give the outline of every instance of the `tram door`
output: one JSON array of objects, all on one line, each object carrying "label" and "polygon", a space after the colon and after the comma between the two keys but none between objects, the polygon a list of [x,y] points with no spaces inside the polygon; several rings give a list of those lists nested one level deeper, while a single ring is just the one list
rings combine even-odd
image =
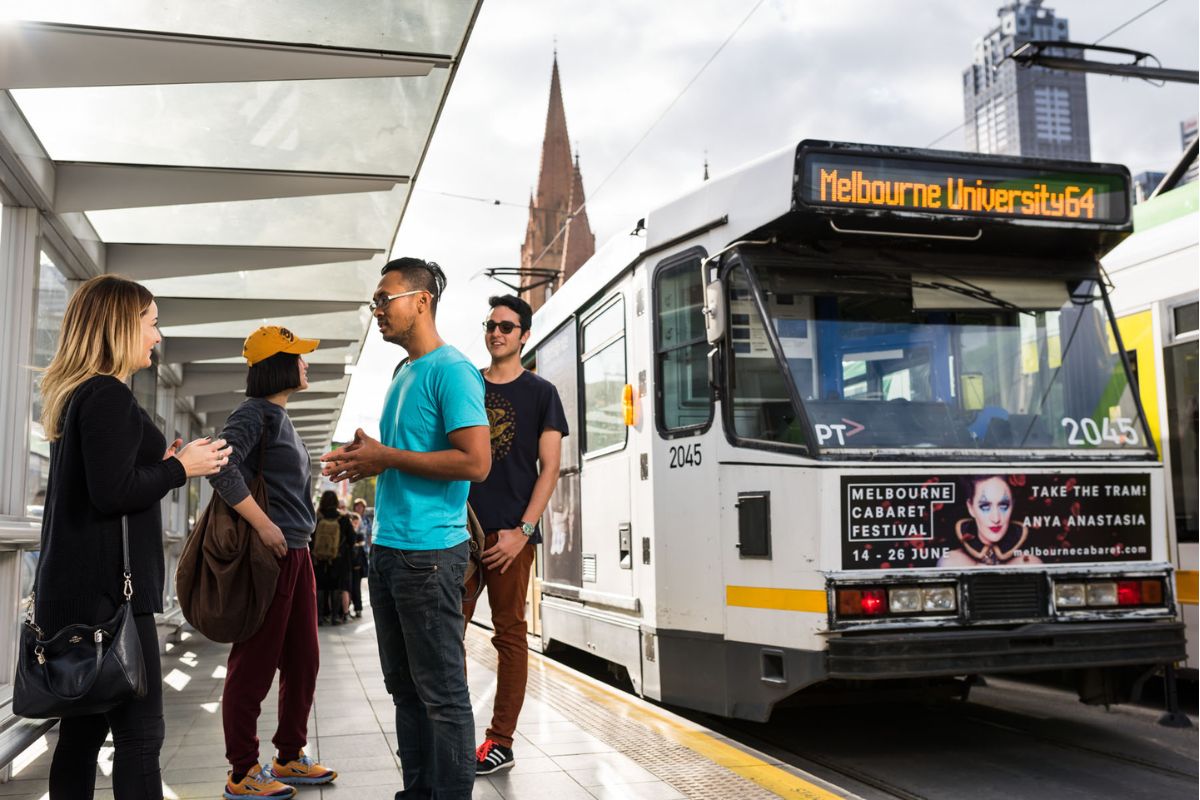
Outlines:
[{"label": "tram door", "polygon": [[634,553],[630,496],[630,478],[634,447],[630,446],[630,431],[626,424],[624,410],[628,378],[627,317],[630,309],[621,291],[600,299],[584,313],[579,324],[579,401],[582,421],[580,480],[580,501],[586,512],[582,516],[581,584],[583,590],[619,598],[632,598]]},{"label": "tram door", "polygon": [[535,604],[531,616],[534,634],[540,636],[540,586],[545,583],[552,594],[554,586],[582,588],[582,524],[580,494],[581,417],[579,411],[577,330],[575,318],[571,318],[539,346],[536,356],[536,368],[540,376],[551,382],[558,390],[570,431],[562,443],[559,480],[542,519],[543,542],[540,548],[537,579],[531,583],[538,584],[531,593]]}]

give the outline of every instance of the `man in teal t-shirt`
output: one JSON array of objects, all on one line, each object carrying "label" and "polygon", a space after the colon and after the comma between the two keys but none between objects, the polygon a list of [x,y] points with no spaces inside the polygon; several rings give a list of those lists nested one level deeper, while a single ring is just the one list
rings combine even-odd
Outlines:
[{"label": "man in teal t-shirt", "polygon": [[396,797],[466,800],[471,796],[475,772],[474,723],[466,681],[463,643],[462,586],[468,558],[466,507],[470,482],[485,480],[492,462],[482,376],[462,354],[439,338],[434,317],[446,278],[436,263],[405,257],[385,264],[371,308],[384,340],[406,349],[408,358],[397,371],[386,394],[378,442],[358,430],[353,442],[322,457],[324,473],[336,480],[357,480],[377,474],[375,523],[369,573],[369,589],[384,680],[396,708],[396,728],[404,787]]}]

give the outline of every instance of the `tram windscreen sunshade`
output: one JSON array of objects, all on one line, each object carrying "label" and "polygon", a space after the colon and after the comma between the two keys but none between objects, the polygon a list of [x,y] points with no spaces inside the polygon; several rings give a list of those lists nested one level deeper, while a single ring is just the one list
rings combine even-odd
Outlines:
[{"label": "tram windscreen sunshade", "polygon": [[1007,219],[1030,219],[1099,224],[1125,224],[1129,221],[1128,178],[1118,172],[1090,172],[1034,166],[1023,167],[879,156],[808,152],[803,154],[802,179],[797,189],[799,201],[807,206],[925,212]]}]

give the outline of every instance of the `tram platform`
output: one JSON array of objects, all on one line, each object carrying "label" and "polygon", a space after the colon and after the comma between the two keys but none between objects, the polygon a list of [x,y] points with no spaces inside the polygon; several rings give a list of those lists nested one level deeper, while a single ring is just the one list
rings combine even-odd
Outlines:
[{"label": "tram platform", "polygon": [[[781,796],[817,800],[854,797],[761,753],[750,750],[673,713],[583,675],[537,653],[530,652],[529,690],[514,743],[516,765],[504,774],[478,778],[473,797],[479,800],[668,800],[691,798],[754,800]],[[400,786],[393,707],[382,681],[369,607],[360,620],[320,629],[322,660],[307,752],[340,773],[334,785],[301,789],[298,798],[352,800],[391,800]],[[165,798],[218,798],[226,771],[220,709],[228,645],[215,644],[192,632],[163,656],[166,739],[162,755]],[[468,671],[478,739],[482,739],[494,697],[496,658],[486,630],[472,625],[467,636]],[[16,759],[12,781],[0,785],[2,800],[49,800],[47,777],[56,735],[53,731]],[[276,687],[264,703],[259,729],[264,761],[272,754],[270,740],[276,718]],[[96,799],[109,799],[112,748],[101,751]]]}]

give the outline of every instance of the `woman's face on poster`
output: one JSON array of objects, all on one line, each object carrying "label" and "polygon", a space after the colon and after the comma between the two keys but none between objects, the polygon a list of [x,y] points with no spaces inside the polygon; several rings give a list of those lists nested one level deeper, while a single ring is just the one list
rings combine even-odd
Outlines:
[{"label": "woman's face on poster", "polygon": [[973,495],[968,502],[968,510],[975,523],[980,539],[987,544],[996,544],[1006,535],[1012,516],[1012,494],[1007,482],[999,477],[993,477],[975,484]]}]

